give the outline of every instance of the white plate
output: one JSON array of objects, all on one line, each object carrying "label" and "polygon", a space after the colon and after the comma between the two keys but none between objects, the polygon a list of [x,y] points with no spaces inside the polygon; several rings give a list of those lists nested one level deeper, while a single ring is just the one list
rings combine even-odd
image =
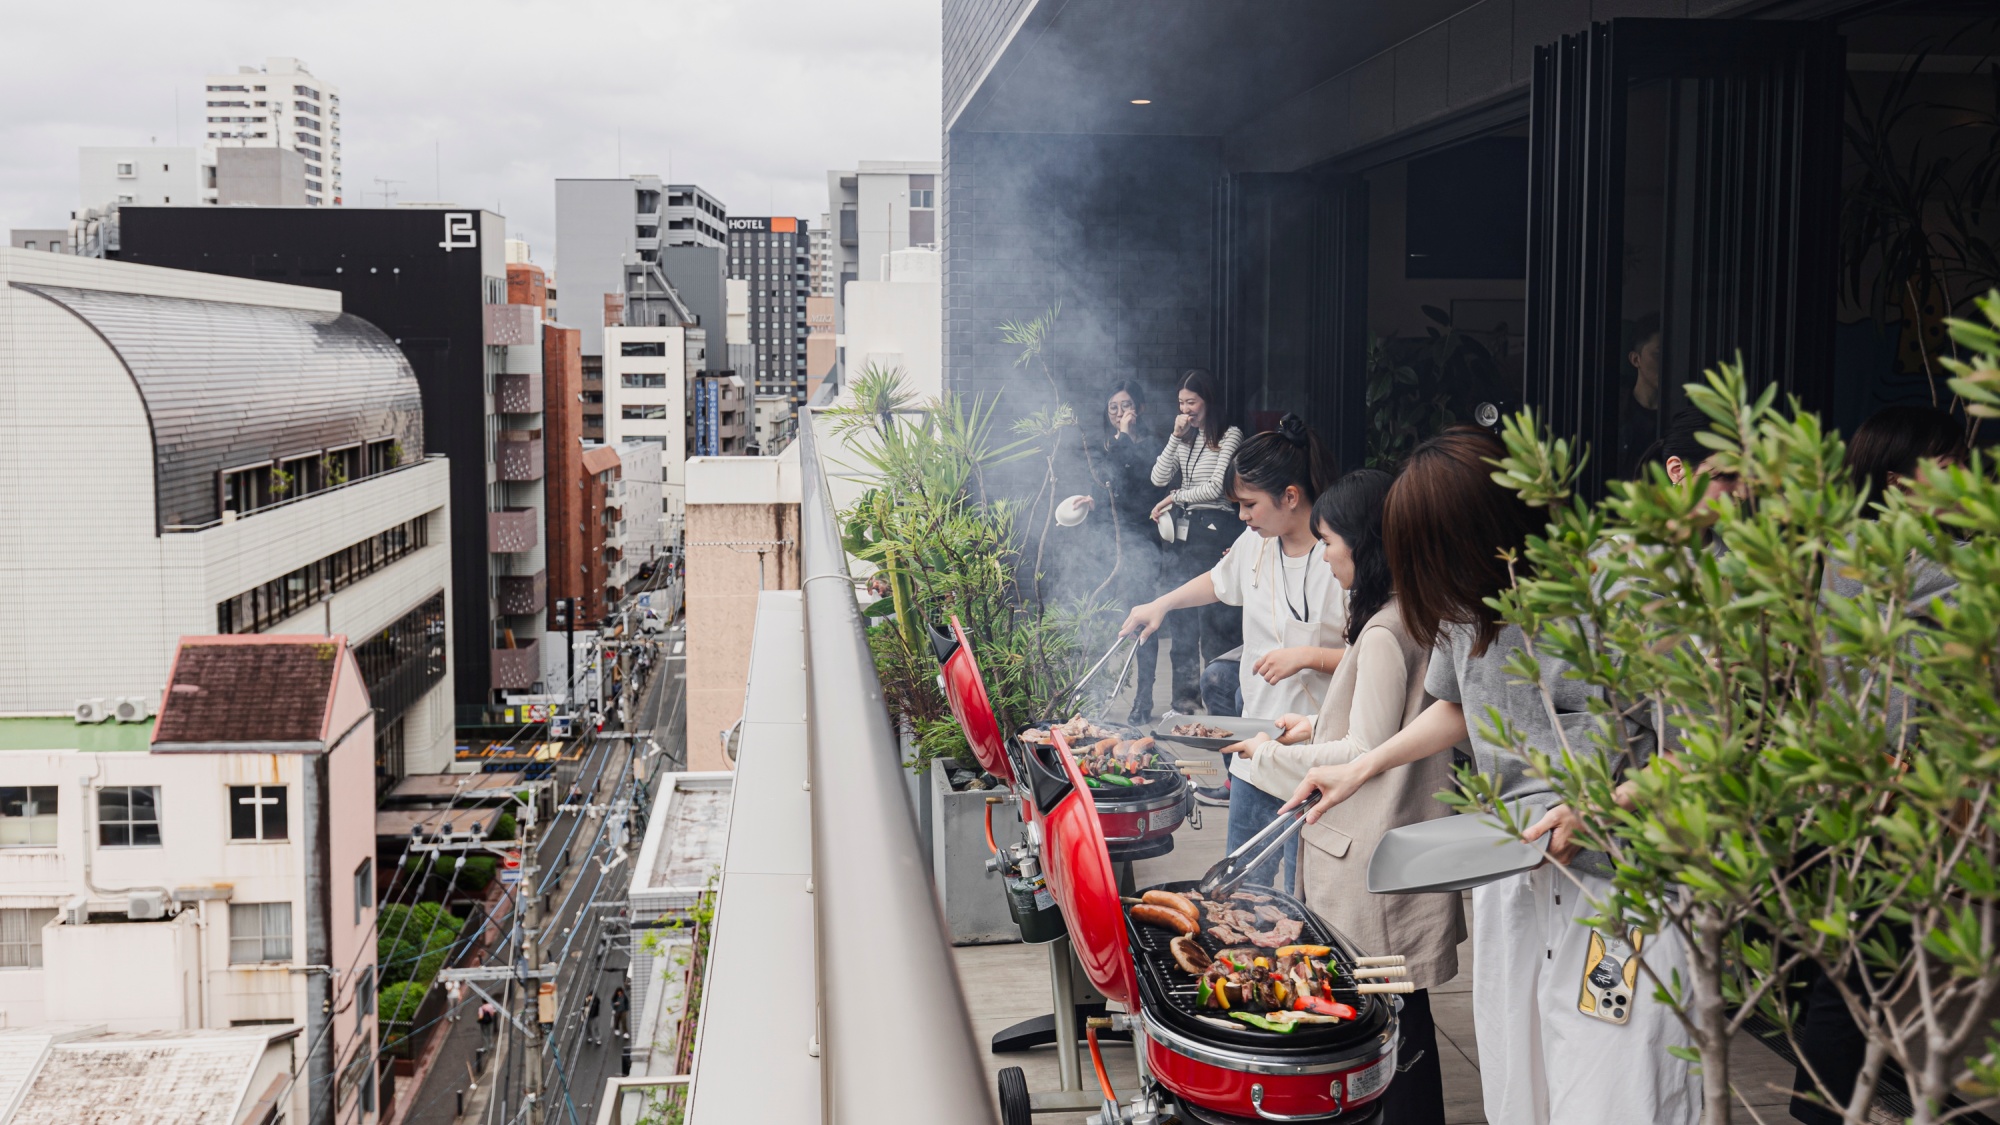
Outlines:
[{"label": "white plate", "polygon": [[1546,859],[1548,834],[1529,845],[1505,829],[1490,815],[1453,815],[1396,828],[1384,834],[1369,861],[1368,891],[1379,894],[1406,894],[1463,890],[1533,869]]}]

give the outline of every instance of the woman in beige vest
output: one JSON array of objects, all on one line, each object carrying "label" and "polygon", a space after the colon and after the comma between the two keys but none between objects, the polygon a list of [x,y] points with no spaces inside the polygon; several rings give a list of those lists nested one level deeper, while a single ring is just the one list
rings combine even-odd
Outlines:
[{"label": "woman in beige vest", "polygon": [[[1391,771],[1316,823],[1304,826],[1298,873],[1299,894],[1310,908],[1335,926],[1365,954],[1403,954],[1417,991],[1403,998],[1401,1061],[1411,1068],[1397,1077],[1385,1098],[1385,1120],[1404,1125],[1443,1125],[1442,1078],[1427,990],[1457,976],[1457,947],[1465,932],[1457,894],[1371,895],[1366,887],[1366,868],[1380,837],[1391,828],[1450,814],[1434,795],[1452,784],[1450,756],[1437,755]],[[1415,643],[1404,626],[1392,589],[1381,537],[1382,509],[1393,478],[1387,473],[1364,469],[1344,476],[1317,499],[1312,510],[1313,529],[1325,544],[1324,559],[1350,597],[1347,609],[1347,654],[1338,666],[1317,716],[1288,715],[1279,720],[1280,739],[1242,744],[1238,751],[1255,785],[1270,793],[1296,788],[1311,767],[1352,762],[1395,734],[1431,702],[1424,689],[1429,650]]]}]

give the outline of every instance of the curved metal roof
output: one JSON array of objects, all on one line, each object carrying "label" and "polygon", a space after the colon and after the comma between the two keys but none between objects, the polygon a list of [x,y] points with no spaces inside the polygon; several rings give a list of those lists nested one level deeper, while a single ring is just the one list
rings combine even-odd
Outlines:
[{"label": "curved metal roof", "polygon": [[371,323],[347,313],[189,299],[15,282],[15,287],[42,297],[76,315],[105,340],[130,373],[149,417],[155,456],[156,532],[170,526],[198,526],[220,519],[220,471],[392,438],[402,445],[404,463],[423,457],[420,388],[409,364],[395,343]]}]

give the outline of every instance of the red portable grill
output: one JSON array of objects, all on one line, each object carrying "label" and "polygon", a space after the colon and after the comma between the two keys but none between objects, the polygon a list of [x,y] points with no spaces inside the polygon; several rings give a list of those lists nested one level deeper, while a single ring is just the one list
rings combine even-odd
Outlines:
[{"label": "red portable grill", "polygon": [[[1040,822],[1045,871],[1080,961],[1095,986],[1131,1014],[1135,1037],[1142,1037],[1140,1101],[1172,1099],[1188,1119],[1219,1124],[1241,1121],[1340,1121],[1345,1125],[1365,1125],[1379,1118],[1379,1098],[1394,1076],[1398,1035],[1395,1005],[1388,997],[1356,990],[1354,953],[1328,925],[1291,897],[1268,887],[1256,888],[1304,924],[1299,942],[1329,946],[1345,986],[1334,994],[1357,1011],[1356,1019],[1333,1025],[1303,1025],[1286,1034],[1226,1025],[1196,1008],[1196,980],[1180,969],[1169,952],[1170,932],[1127,918],[1099,819],[1083,798],[1083,777],[1059,737],[1049,750],[1029,745],[1023,761],[1026,785]],[[1198,939],[1211,955],[1222,946],[1205,932]],[[1194,882],[1164,884],[1158,889],[1187,891]]]},{"label": "red portable grill", "polygon": [[[1103,834],[1115,863],[1165,855],[1174,848],[1173,834],[1193,810],[1192,789],[1178,770],[1169,768],[1151,772],[1128,787],[1085,788],[1102,822]],[[932,643],[941,668],[941,683],[949,705],[983,769],[1011,785],[1017,778],[1009,753],[1018,754],[1022,743],[1006,736],[991,703],[972,648],[955,616],[949,634],[933,628]],[[1044,721],[1033,725],[1047,731],[1054,722]],[[1144,737],[1137,732],[1129,732],[1132,738]]]}]

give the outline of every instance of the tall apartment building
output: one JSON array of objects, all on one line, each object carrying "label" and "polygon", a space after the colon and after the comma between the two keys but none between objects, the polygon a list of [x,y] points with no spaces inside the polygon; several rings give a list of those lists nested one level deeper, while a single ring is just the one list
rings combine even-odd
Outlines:
[{"label": "tall apartment building", "polygon": [[545,464],[542,321],[535,306],[508,303],[503,218],[490,212],[421,206],[389,208],[125,208],[121,257],[129,261],[338,290],[346,309],[374,323],[401,348],[422,393],[423,448],[449,456],[456,698],[470,722],[509,693],[533,692],[542,681],[539,642],[546,625]]},{"label": "tall apartment building", "polygon": [[[616,447],[620,458],[622,476],[619,492],[620,510],[626,526],[622,560],[612,580],[628,594],[640,564],[661,558],[669,541],[662,500],[662,458],[665,445],[641,440],[630,440]],[[679,529],[675,527],[671,541],[679,543]]]},{"label": "tall apartment building", "polygon": [[[556,180],[556,227],[558,271],[569,299],[569,322],[583,331],[582,346],[587,375],[593,374],[593,361],[603,356],[603,327],[638,322],[624,318],[634,298],[641,295],[651,274],[678,285],[679,280],[667,271],[667,249],[684,250],[707,248],[710,258],[718,259],[726,240],[726,211],[713,196],[694,185],[666,185],[655,175],[594,179],[571,178]],[[714,294],[715,309],[690,306],[701,326],[719,334],[724,314],[722,293]],[[676,255],[674,264],[688,270],[699,257]],[[662,311],[642,323],[653,324]]]},{"label": "tall apartment building", "polygon": [[[450,468],[425,438],[429,420],[413,367],[380,328],[343,309],[341,293],[39,252],[0,250],[0,383],[10,389],[10,439],[0,445],[0,475],[18,491],[16,517],[34,533],[0,537],[0,714],[122,713],[123,721],[140,723],[155,708],[182,636],[200,634],[344,634],[352,638],[377,718],[377,780],[449,768],[453,753],[449,600],[455,595]],[[176,213],[212,218],[216,211],[175,208]]]},{"label": "tall apartment building", "polygon": [[300,59],[269,56],[262,67],[240,66],[235,74],[210,75],[204,82],[205,135],[210,147],[273,147],[295,151],[303,158],[307,206],[339,205],[343,203],[342,127],[339,88],[311,74]]},{"label": "tall apartment building", "polygon": [[914,246],[936,247],[939,239],[937,184],[941,166],[937,162],[861,161],[854,170],[828,172],[829,217],[838,225],[830,244],[837,331],[847,331],[845,286],[848,281],[884,281],[885,255]]},{"label": "tall apartment building", "polygon": [[804,403],[807,366],[807,333],[806,304],[811,288],[811,254],[809,225],[799,218],[781,217],[739,217],[730,219],[729,271],[731,277],[747,281],[749,293],[749,327],[755,367],[736,372],[758,394],[788,394],[797,402]]},{"label": "tall apartment building", "polygon": [[606,444],[615,447],[631,442],[647,442],[660,446],[659,468],[663,519],[669,530],[678,526],[683,507],[685,462],[688,456],[691,419],[688,410],[693,372],[698,369],[690,354],[691,346],[686,330],[678,327],[616,327],[603,328],[606,353],[602,358]]},{"label": "tall apartment building", "polygon": [[831,297],[836,283],[835,278],[836,257],[833,252],[830,216],[822,212],[819,225],[810,231],[811,282],[809,295],[813,297]]}]

